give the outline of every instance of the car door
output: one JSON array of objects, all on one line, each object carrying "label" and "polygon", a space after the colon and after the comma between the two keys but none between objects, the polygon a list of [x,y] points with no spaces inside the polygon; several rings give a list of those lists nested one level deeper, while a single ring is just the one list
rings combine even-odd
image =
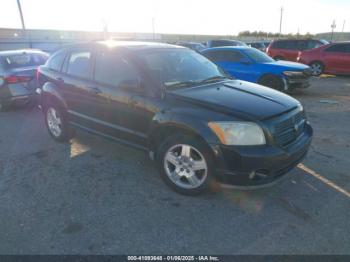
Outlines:
[{"label": "car door", "polygon": [[349,59],[347,51],[348,44],[344,43],[340,43],[342,44],[336,44],[332,45],[324,50],[324,59],[327,69],[328,70],[333,73],[345,73],[349,71]]},{"label": "car door", "polygon": [[248,57],[247,57],[238,50],[223,50],[218,58],[216,63],[231,75],[236,78],[239,79],[248,81],[252,81],[252,77],[251,73],[252,67],[252,63]]},{"label": "car door", "polygon": [[93,89],[98,91],[94,96],[95,106],[94,119],[96,128],[105,134],[142,146],[146,146],[146,135],[143,128],[145,119],[143,106],[144,104],[144,91],[141,85],[141,78],[137,68],[133,64],[127,55],[125,55],[119,51],[113,51],[102,48],[103,49],[96,49],[96,56],[94,70],[94,84]]},{"label": "car door", "polygon": [[61,88],[60,89],[63,94],[66,104],[67,102],[69,116],[72,123],[91,127],[91,119],[95,114],[95,100],[94,96],[97,91],[92,89],[91,82],[92,84],[93,55],[92,50],[88,48],[84,48],[82,49],[75,49],[69,50],[62,69],[63,74],[59,77],[56,80]]}]

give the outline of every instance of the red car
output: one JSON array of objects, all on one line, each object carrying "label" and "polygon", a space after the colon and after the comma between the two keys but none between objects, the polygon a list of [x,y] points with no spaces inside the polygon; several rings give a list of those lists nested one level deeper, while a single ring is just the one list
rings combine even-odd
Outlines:
[{"label": "red car", "polygon": [[271,42],[266,51],[268,55],[276,60],[283,60],[296,61],[299,53],[301,51],[309,50],[315,48],[319,47],[323,45],[328,44],[328,42],[324,40],[304,39],[290,39],[286,40],[275,40]]},{"label": "red car", "polygon": [[311,67],[313,75],[317,76],[323,73],[336,74],[350,74],[350,42],[339,42],[330,44],[311,50],[300,52],[297,61],[308,65]]}]

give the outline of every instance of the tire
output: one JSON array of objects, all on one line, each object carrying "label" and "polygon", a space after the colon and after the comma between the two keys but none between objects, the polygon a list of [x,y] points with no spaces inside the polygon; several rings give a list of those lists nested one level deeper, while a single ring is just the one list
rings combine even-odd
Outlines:
[{"label": "tire", "polygon": [[280,60],[284,60],[286,59],[282,56],[276,56],[275,55],[274,60],[278,61]]},{"label": "tire", "polygon": [[68,124],[65,110],[62,107],[55,103],[50,103],[45,106],[45,124],[47,128],[49,133],[53,138],[55,140],[59,142],[65,142],[69,140],[70,138],[70,133]]},{"label": "tire", "polygon": [[324,71],[324,65],[320,62],[316,62],[318,61],[310,63],[310,65],[309,65],[312,71],[312,75],[314,76],[318,76],[322,74]]},{"label": "tire", "polygon": [[205,143],[198,139],[188,135],[180,135],[169,136],[161,145],[157,153],[157,160],[160,173],[162,178],[167,185],[175,191],[181,194],[192,196],[208,192],[214,181],[213,177],[214,167],[214,159],[209,148]]},{"label": "tire", "polygon": [[285,84],[284,84],[283,80],[279,77],[272,75],[265,75],[267,76],[263,76],[258,82],[260,84],[264,86],[272,88],[279,91],[286,91],[284,87]]}]

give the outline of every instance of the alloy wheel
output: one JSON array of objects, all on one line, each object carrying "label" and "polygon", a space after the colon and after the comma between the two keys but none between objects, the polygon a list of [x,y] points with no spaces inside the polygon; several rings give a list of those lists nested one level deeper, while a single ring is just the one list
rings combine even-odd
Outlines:
[{"label": "alloy wheel", "polygon": [[51,107],[49,108],[48,108],[46,117],[47,119],[47,124],[49,129],[53,136],[58,137],[62,134],[62,120],[59,113],[55,108]]},{"label": "alloy wheel", "polygon": [[164,167],[167,175],[172,182],[178,186],[184,189],[192,189],[200,187],[205,181],[207,177],[208,169],[207,163],[204,157],[198,150],[191,146],[186,144],[179,144],[171,147],[166,153],[164,159]]},{"label": "alloy wheel", "polygon": [[312,75],[317,76],[321,74],[323,70],[323,66],[319,63],[314,63],[310,65],[312,71]]}]

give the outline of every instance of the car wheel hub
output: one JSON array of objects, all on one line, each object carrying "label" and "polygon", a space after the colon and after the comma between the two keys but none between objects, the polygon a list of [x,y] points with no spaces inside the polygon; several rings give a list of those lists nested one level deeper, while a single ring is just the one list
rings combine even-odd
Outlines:
[{"label": "car wheel hub", "polygon": [[62,131],[62,121],[60,116],[58,112],[54,108],[50,107],[47,111],[47,121],[48,127],[50,131],[55,137],[59,137],[61,135]]},{"label": "car wheel hub", "polygon": [[192,189],[201,186],[204,182],[207,176],[207,164],[202,154],[196,149],[190,145],[180,144],[172,147],[166,152],[164,160],[164,167],[167,175],[172,182],[178,186],[185,189]]}]

